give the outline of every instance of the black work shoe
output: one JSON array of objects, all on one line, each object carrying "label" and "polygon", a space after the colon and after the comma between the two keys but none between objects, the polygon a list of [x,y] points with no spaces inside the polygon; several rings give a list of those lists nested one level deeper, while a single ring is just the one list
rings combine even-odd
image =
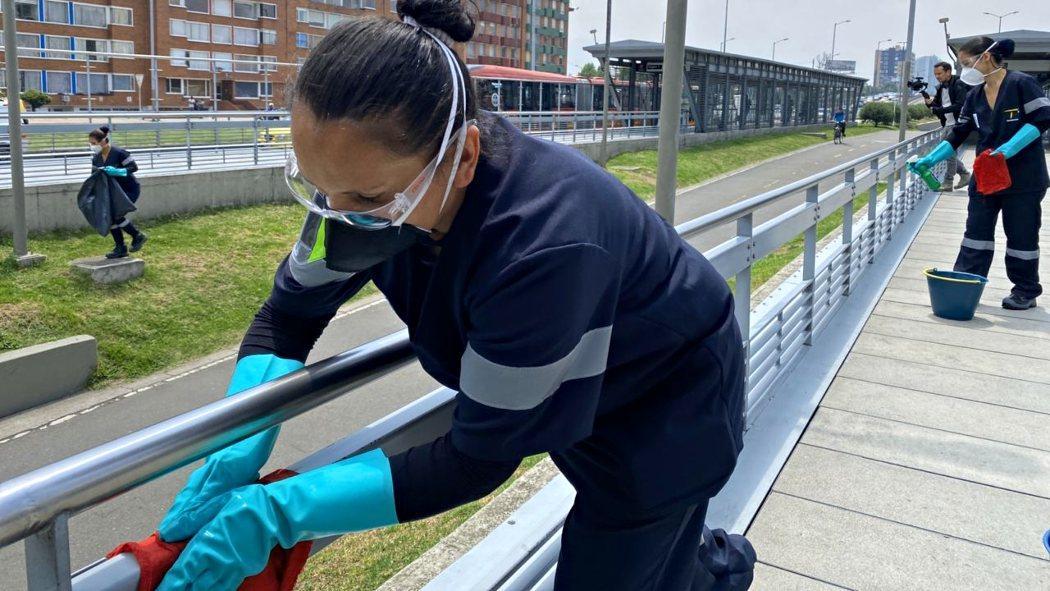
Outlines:
[{"label": "black work shoe", "polygon": [[1013,293],[1002,300],[1002,306],[1003,308],[1011,310],[1027,310],[1036,306],[1036,298],[1027,298]]},{"label": "black work shoe", "polygon": [[950,182],[946,182],[941,185],[940,189],[937,190],[940,192],[951,192],[954,190],[952,185]]},{"label": "black work shoe", "polygon": [[128,256],[128,251],[127,246],[121,245],[114,248],[114,250],[104,256],[107,259],[114,259],[123,258]]},{"label": "black work shoe", "polygon": [[130,248],[130,252],[135,252],[139,251],[148,239],[148,236],[141,232],[132,239]]}]

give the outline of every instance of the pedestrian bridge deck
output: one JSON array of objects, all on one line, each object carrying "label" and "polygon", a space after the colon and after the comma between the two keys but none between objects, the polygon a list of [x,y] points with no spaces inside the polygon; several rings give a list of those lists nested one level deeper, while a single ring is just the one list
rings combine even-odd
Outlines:
[{"label": "pedestrian bridge deck", "polygon": [[[1003,263],[1005,238],[999,228],[996,257],[978,314],[971,322],[946,321],[932,315],[922,270],[929,267],[951,268],[964,227],[967,199],[963,191],[942,195],[896,272],[747,533],[761,560],[752,589],[784,591],[795,589],[938,589],[1025,590],[1050,589],[1050,561],[1041,540],[1050,523],[1050,312],[1044,307],[1017,313],[1000,308],[1000,301],[1010,290]],[[1050,243],[1050,212],[1044,210],[1042,244]]]}]

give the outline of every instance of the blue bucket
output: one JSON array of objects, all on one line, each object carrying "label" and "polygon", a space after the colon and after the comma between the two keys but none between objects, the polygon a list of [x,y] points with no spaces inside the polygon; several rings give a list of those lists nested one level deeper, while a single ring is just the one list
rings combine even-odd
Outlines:
[{"label": "blue bucket", "polygon": [[979,275],[961,272],[940,270],[933,268],[924,271],[928,284],[932,308],[935,315],[939,317],[954,320],[972,320],[978,305],[988,278]]}]

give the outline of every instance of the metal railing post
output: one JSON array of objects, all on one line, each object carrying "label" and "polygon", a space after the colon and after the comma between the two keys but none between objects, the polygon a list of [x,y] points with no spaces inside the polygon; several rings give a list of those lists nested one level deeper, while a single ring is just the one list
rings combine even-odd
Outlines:
[{"label": "metal railing post", "polygon": [[258,165],[259,161],[259,146],[258,142],[259,130],[259,122],[258,117],[254,117],[252,122],[253,126],[253,163]]},{"label": "metal railing post", "polygon": [[869,192],[868,214],[867,217],[869,230],[873,235],[873,241],[867,256],[869,264],[874,263],[875,245],[877,241],[878,228],[877,227],[877,211],[878,185],[880,180],[879,171],[879,160],[876,156],[870,163],[870,171],[875,177],[875,181]]},{"label": "metal railing post", "polygon": [[186,147],[187,165],[187,169],[192,169],[192,140],[191,127],[192,123],[190,118],[187,114],[186,119]]},{"label": "metal railing post", "polygon": [[816,264],[817,230],[819,211],[819,185],[813,185],[806,190],[806,204],[813,204],[813,224],[804,232],[803,275],[803,280],[806,285],[807,317],[807,324],[805,344],[811,345],[815,328],[815,315],[816,293],[815,286]]},{"label": "metal railing post", "polygon": [[26,538],[24,542],[26,563],[27,587],[28,591],[69,591],[71,587],[71,575],[68,527],[68,515],[63,513],[57,517],[43,529]]},{"label": "metal railing post", "polygon": [[744,348],[745,370],[744,375],[746,392],[748,385],[750,350],[749,346],[751,329],[750,324],[751,308],[750,304],[751,292],[751,272],[755,257],[753,237],[753,213],[748,213],[737,220],[737,238],[746,238],[748,242],[747,249],[747,266],[735,275],[734,297],[735,301],[735,315],[742,336]]},{"label": "metal railing post", "polygon": [[849,296],[852,286],[853,236],[854,201],[856,197],[856,187],[855,180],[856,168],[851,168],[845,172],[844,181],[850,185],[851,197],[843,207],[843,215],[842,244],[844,248],[846,271],[844,278],[845,284],[844,291],[844,295]]}]

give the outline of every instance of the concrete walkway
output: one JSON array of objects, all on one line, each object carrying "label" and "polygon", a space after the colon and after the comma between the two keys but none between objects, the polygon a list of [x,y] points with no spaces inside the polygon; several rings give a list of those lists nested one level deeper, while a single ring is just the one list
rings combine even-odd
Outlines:
[{"label": "concrete walkway", "polygon": [[[976,318],[969,322],[948,321],[932,316],[922,268],[951,268],[964,226],[967,199],[962,191],[942,196],[897,271],[748,532],[761,560],[753,590],[936,589],[1027,590],[1050,589],[1050,561],[1040,539],[1050,525],[1050,314],[1044,307],[1018,313],[1001,309],[999,300],[1010,291],[1002,260],[1006,241],[1000,230],[991,277]],[[1050,240],[1050,214],[1044,210],[1042,244]]]}]

